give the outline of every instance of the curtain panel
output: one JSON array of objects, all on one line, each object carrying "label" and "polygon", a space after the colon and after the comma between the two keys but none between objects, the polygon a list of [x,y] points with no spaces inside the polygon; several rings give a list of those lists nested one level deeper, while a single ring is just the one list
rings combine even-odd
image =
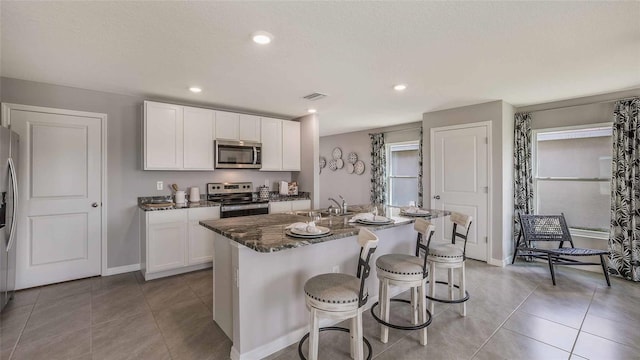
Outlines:
[{"label": "curtain panel", "polygon": [[513,230],[514,244],[520,231],[519,214],[533,214],[533,190],[532,167],[532,137],[531,122],[532,118],[530,113],[516,113],[514,119],[514,209]]},{"label": "curtain panel", "polygon": [[417,178],[418,184],[418,192],[417,207],[422,208],[424,204],[423,197],[423,130],[420,126],[419,144],[418,155],[418,180]]},{"label": "curtain panel", "polygon": [[387,187],[386,180],[386,170],[387,164],[386,159],[385,138],[383,133],[378,133],[374,134],[369,134],[371,141],[371,178],[370,199],[371,205],[386,205],[386,191]]},{"label": "curtain panel", "polygon": [[609,243],[609,249],[611,253],[609,265],[611,273],[633,281],[640,281],[640,121],[639,117],[640,109],[640,98],[629,99],[616,102],[614,112],[611,193],[611,217]]}]

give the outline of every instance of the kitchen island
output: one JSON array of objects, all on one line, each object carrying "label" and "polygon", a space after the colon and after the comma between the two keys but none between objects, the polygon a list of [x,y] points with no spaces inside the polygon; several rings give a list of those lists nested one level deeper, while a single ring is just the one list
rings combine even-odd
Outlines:
[{"label": "kitchen island", "polygon": [[[317,225],[331,229],[331,235],[313,239],[300,239],[287,236],[285,232],[287,226],[293,223],[308,221],[309,217],[293,214],[273,214],[204,221],[200,221],[201,225],[215,232],[214,253],[214,297],[213,318],[233,342],[230,359],[259,359],[297,342],[308,330],[308,312],[306,308],[303,287],[306,280],[321,273],[340,272],[355,274],[359,252],[356,236],[363,225],[348,222],[351,216],[335,216],[322,219]],[[366,226],[380,238],[380,243],[370,262],[374,264],[378,256],[389,253],[413,253],[415,249],[416,234],[412,225],[415,219],[401,216],[391,216],[394,224]],[[378,295],[377,279],[373,270],[367,281],[369,296],[368,307],[376,302]],[[449,214],[435,210],[430,213],[432,218]],[[357,206],[349,209],[357,212]]]}]

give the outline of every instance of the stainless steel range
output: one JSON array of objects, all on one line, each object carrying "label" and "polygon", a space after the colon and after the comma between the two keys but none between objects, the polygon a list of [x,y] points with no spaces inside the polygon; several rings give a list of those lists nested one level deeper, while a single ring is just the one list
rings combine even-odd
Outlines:
[{"label": "stainless steel range", "polygon": [[240,183],[207,183],[207,200],[210,201],[220,203],[220,212],[221,218],[225,218],[254,215],[268,214],[269,210],[268,200],[261,200],[254,195],[252,182],[242,182]]}]

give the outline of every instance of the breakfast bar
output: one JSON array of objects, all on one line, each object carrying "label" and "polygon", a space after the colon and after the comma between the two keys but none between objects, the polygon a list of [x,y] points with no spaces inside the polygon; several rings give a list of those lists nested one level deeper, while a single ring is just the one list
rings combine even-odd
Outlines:
[{"label": "breakfast bar", "polygon": [[[366,225],[350,222],[354,214],[369,208],[364,207],[350,207],[351,215],[322,217],[315,225],[330,230],[324,236],[312,238],[298,238],[288,235],[288,225],[310,220],[302,213],[274,214],[216,220],[200,221],[201,225],[215,232],[214,287],[213,319],[232,340],[231,359],[255,359],[262,358],[296,342],[308,331],[308,326],[303,287],[306,280],[318,274],[332,272],[355,273],[359,249],[356,239],[360,227],[365,226],[376,233],[381,241],[370,263],[380,255],[390,253],[414,253],[416,237],[412,224],[415,218],[400,216],[389,216],[391,223],[376,225]],[[371,276],[367,280],[369,295],[369,306],[377,301],[378,289],[376,276]],[[446,212],[431,209],[427,218],[446,216]]]}]

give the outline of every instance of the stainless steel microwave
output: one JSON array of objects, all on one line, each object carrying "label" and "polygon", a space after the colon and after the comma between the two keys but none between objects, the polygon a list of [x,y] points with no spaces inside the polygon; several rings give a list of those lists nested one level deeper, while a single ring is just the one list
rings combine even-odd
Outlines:
[{"label": "stainless steel microwave", "polygon": [[261,169],[261,143],[245,141],[215,140],[215,168],[220,168]]}]

